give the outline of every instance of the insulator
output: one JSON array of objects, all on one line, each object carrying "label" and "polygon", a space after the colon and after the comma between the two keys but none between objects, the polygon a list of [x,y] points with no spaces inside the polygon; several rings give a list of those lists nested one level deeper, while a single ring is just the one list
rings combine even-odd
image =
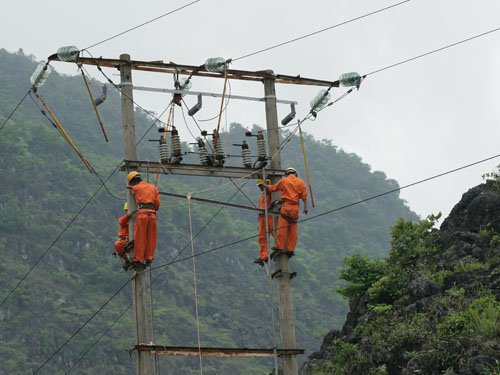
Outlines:
[{"label": "insulator", "polygon": [[225,59],[221,57],[217,57],[215,58],[210,58],[206,60],[205,65],[205,69],[210,72],[220,73],[224,73]]},{"label": "insulator", "polygon": [[181,148],[181,144],[180,137],[178,133],[177,129],[173,128],[172,130],[171,137],[171,143],[172,155],[176,157],[180,156],[182,152]]},{"label": "insulator", "polygon": [[160,159],[163,162],[168,162],[169,159],[168,146],[164,139],[162,138],[161,138],[159,147]]},{"label": "insulator", "polygon": [[262,131],[259,131],[257,137],[257,147],[258,159],[259,161],[263,161],[267,159],[266,143],[263,135]]},{"label": "insulator", "polygon": [[245,142],[247,141],[243,141],[242,146],[242,158],[244,167],[250,168],[252,165],[252,163],[251,152],[247,143]]},{"label": "insulator", "polygon": [[350,73],[345,73],[340,76],[339,79],[340,84],[345,87],[355,86],[359,87],[359,86],[361,82],[361,76],[356,72],[348,72]]},{"label": "insulator", "polygon": [[186,91],[191,89],[192,85],[192,81],[190,79],[186,78],[183,78],[179,81],[180,85],[180,90],[186,90]]},{"label": "insulator", "polygon": [[314,112],[320,110],[326,106],[331,97],[330,93],[326,90],[321,90],[316,96],[310,103],[311,108]]},{"label": "insulator", "polygon": [[73,46],[66,46],[58,49],[57,54],[59,60],[67,62],[73,62],[77,60],[80,51],[79,51],[77,47]]},{"label": "insulator", "polygon": [[51,72],[51,67],[43,61],[41,62],[40,62],[30,79],[31,84],[36,88],[38,88],[42,86],[45,82]]},{"label": "insulator", "polygon": [[205,144],[202,139],[200,139],[198,140],[198,144],[200,163],[203,165],[210,165],[210,163],[207,149],[206,148]]},{"label": "insulator", "polygon": [[[214,131],[213,136],[213,143],[217,160],[223,160],[225,157],[224,148],[222,140],[218,137],[215,135],[218,134],[215,129]],[[217,144],[216,142],[217,139]]]}]

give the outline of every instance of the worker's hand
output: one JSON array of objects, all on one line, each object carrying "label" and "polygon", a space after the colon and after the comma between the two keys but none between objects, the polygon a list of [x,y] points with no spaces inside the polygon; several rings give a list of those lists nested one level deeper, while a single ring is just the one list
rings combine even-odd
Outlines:
[{"label": "worker's hand", "polygon": [[303,213],[307,215],[308,213],[308,208],[306,207],[304,207]]}]

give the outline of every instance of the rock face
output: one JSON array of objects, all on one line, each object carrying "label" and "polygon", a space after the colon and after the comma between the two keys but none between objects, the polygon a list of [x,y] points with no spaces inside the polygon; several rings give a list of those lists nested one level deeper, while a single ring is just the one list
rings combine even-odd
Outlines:
[{"label": "rock face", "polygon": [[[407,277],[407,281],[392,305],[378,305],[391,312],[379,312],[373,307],[377,302],[369,288],[364,296],[350,299],[350,310],[342,330],[333,330],[326,335],[319,352],[311,354],[299,372],[304,375],[329,374],[351,374],[398,375],[423,374],[471,375],[500,374],[500,188],[497,182],[489,181],[466,192],[436,233],[435,251],[422,251],[414,263],[408,264],[401,276]],[[386,262],[391,262],[391,255]]]}]

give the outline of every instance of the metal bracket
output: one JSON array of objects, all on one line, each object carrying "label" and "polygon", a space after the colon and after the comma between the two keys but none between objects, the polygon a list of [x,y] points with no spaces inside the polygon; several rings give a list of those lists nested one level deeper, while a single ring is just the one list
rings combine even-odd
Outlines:
[{"label": "metal bracket", "polygon": [[297,272],[284,272],[280,269],[276,271],[270,276],[274,279],[282,276],[285,274],[289,275],[290,279],[291,280],[297,276]]}]

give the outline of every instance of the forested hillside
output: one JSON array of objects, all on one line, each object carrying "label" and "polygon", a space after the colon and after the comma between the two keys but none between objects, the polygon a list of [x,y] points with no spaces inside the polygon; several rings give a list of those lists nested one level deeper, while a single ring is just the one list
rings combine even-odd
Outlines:
[{"label": "forested hillside", "polygon": [[[121,270],[118,260],[111,255],[125,196],[125,177],[122,171],[114,173],[104,190],[97,176],[88,171],[67,143],[28,97],[0,133],[0,302],[4,299],[36,262],[42,259],[0,309],[0,373],[14,375],[30,373],[36,370],[81,327],[85,325],[38,373],[43,374],[134,374],[136,361],[124,351],[133,347],[132,314],[130,310],[130,284],[105,304],[127,281],[129,275]],[[298,346],[310,352],[318,349],[321,335],[344,322],[348,307],[344,299],[333,291],[338,285],[338,270],[344,257],[357,252],[372,257],[386,255],[389,249],[390,228],[398,218],[417,219],[395,193],[299,224],[299,243],[290,267],[299,274],[292,282]],[[196,257],[202,346],[272,348],[268,279],[264,270],[253,263],[259,252],[256,238]],[[40,91],[76,145],[102,178],[106,179],[122,160],[123,151],[119,96],[112,88],[108,90],[109,98],[99,108],[110,142],[104,141],[81,76],[63,76],[54,71]],[[398,187],[397,182],[389,179],[381,172],[375,172],[356,155],[347,153],[325,140],[320,141],[306,135],[305,139],[317,207],[309,211],[312,216]],[[157,344],[195,346],[197,342],[192,265],[189,259],[153,271],[153,288],[155,335]],[[194,234],[204,228],[193,244],[197,254],[257,234],[257,216],[244,211],[224,209],[213,218],[219,208],[192,204]],[[188,210],[185,202],[164,198],[158,216],[158,241],[155,266],[167,264],[180,252],[179,260],[190,255]],[[29,88],[29,79],[38,62],[20,52],[12,54],[0,49],[0,124],[4,121]],[[272,366],[272,360],[208,359],[203,360],[205,374],[262,374]],[[153,128],[137,147],[141,160],[158,160],[157,144],[146,140],[158,138],[153,118],[138,108],[135,117],[138,138]],[[161,176],[158,190],[185,194],[226,183],[218,179],[177,178],[173,176]],[[160,358],[160,373],[185,374],[198,368],[198,359]],[[294,166],[305,179],[305,174],[299,140],[294,137],[282,153],[283,166]],[[249,124],[232,124],[221,136],[225,144],[240,143]],[[236,191],[234,186],[227,186],[198,196],[227,201]],[[251,181],[242,188],[256,202],[260,192]],[[239,193],[230,201],[247,205],[248,201]],[[186,139],[183,147],[186,152],[192,139]],[[94,93],[99,96],[100,86],[91,86]],[[229,154],[239,154],[238,148],[232,147]]]}]

